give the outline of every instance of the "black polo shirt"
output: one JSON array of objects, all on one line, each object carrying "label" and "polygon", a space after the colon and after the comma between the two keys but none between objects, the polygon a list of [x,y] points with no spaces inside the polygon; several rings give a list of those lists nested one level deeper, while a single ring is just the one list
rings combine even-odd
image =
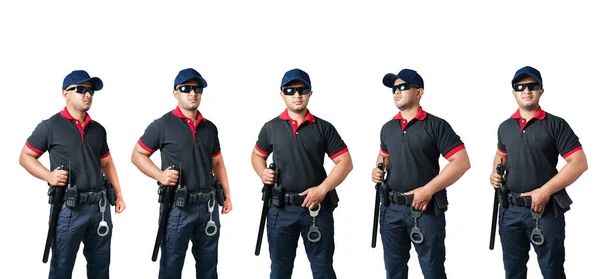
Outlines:
[{"label": "black polo shirt", "polygon": [[328,175],[323,167],[325,153],[333,160],[349,150],[333,125],[328,122],[313,115],[308,111],[300,127],[295,120],[291,119],[286,108],[283,113],[264,124],[260,132],[255,146],[256,150],[265,155],[273,154],[275,163],[280,173],[278,180],[284,190],[294,193],[300,193],[311,187],[320,185]]},{"label": "black polo shirt", "polygon": [[425,185],[438,175],[440,170],[439,161],[440,153],[447,159],[460,150],[464,149],[464,145],[460,138],[453,130],[449,123],[443,119],[427,113],[420,107],[418,112],[410,122],[403,118],[400,112],[391,120],[384,124],[380,132],[381,152],[390,155],[388,165],[388,171],[387,181],[392,190],[399,192],[406,192]]},{"label": "black polo shirt", "polygon": [[138,140],[138,144],[150,153],[160,150],[161,158],[161,169],[163,170],[174,164],[179,165],[182,174],[181,179],[182,185],[186,185],[188,191],[193,192],[205,191],[207,189],[212,188],[213,183],[212,168],[212,158],[221,154],[217,128],[212,122],[204,118],[199,111],[195,124],[181,112],[180,108],[178,107],[151,123],[146,129],[142,137]]},{"label": "black polo shirt", "polygon": [[106,131],[100,123],[93,121],[87,112],[83,125],[78,120],[74,119],[65,107],[62,111],[45,120],[38,124],[30,137],[26,140],[26,146],[37,154],[42,155],[45,151],[49,151],[50,167],[52,171],[62,164],[69,167],[69,160],[71,168],[70,174],[71,184],[77,185],[79,192],[97,191],[103,189],[104,181],[103,174],[101,170],[100,159],[104,158],[110,155],[109,149],[107,143],[107,138]]},{"label": "black polo shirt", "polygon": [[501,123],[498,130],[498,150],[508,156],[506,180],[508,188],[513,192],[522,193],[534,190],[542,186],[559,172],[556,168],[559,154],[566,158],[574,152],[582,148],[578,138],[565,120],[544,111],[540,107],[529,122],[522,118],[519,109],[508,119]]}]

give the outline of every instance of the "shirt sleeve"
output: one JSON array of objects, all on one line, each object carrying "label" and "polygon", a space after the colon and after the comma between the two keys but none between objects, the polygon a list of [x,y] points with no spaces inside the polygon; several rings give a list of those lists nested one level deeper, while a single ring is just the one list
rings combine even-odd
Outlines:
[{"label": "shirt sleeve", "polygon": [[438,128],[436,132],[436,139],[437,147],[443,157],[447,159],[460,150],[464,149],[464,144],[459,137],[455,132],[447,121],[441,119],[440,123],[438,124]]},{"label": "shirt sleeve", "polygon": [[101,159],[108,157],[110,154],[110,152],[107,141],[107,134],[105,129],[103,127],[103,142],[101,147],[100,156]]},{"label": "shirt sleeve", "polygon": [[570,126],[564,119],[559,119],[556,124],[553,130],[554,135],[557,149],[560,154],[565,158],[566,158],[573,153],[578,150],[582,149],[582,145],[579,141],[579,139]]},{"label": "shirt sleeve", "polygon": [[255,147],[255,149],[261,153],[268,156],[273,150],[271,145],[268,131],[267,124],[266,124],[261,128]]},{"label": "shirt sleeve", "polygon": [[151,153],[152,153],[159,149],[161,144],[161,131],[160,126],[158,120],[155,120],[147,127],[144,133],[138,141],[138,143],[142,148]]},{"label": "shirt sleeve", "polygon": [[332,160],[341,155],[348,152],[348,148],[337,131],[335,127],[330,123],[325,122],[323,129],[324,136],[326,143],[326,152]]},{"label": "shirt sleeve", "polygon": [[215,125],[215,139],[213,144],[212,153],[212,157],[216,157],[220,155],[221,153],[220,140],[219,142],[218,130]]},{"label": "shirt sleeve", "polygon": [[498,129],[497,134],[498,140],[497,145],[498,151],[504,154],[508,153],[507,152],[506,147],[502,140],[501,135],[501,126],[499,126]]},{"label": "shirt sleeve", "polygon": [[385,125],[381,128],[380,135],[380,148],[381,152],[385,154],[389,154],[386,143],[384,133]]},{"label": "shirt sleeve", "polygon": [[48,140],[49,134],[49,130],[47,121],[41,121],[36,127],[26,142],[26,146],[37,154],[41,155],[48,150],[49,143]]}]

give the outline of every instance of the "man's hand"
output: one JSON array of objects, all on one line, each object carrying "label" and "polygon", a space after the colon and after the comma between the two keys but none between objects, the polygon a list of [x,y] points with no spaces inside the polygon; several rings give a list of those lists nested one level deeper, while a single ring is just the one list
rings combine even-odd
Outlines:
[{"label": "man's hand", "polygon": [[123,212],[125,210],[126,206],[124,201],[122,197],[117,197],[115,204],[115,213],[119,214]]},{"label": "man's hand", "polygon": [[59,170],[58,168],[53,171],[49,173],[45,179],[45,180],[49,185],[56,186],[65,186],[67,181],[68,176],[68,172],[65,170]]},{"label": "man's hand", "polygon": [[224,204],[222,208],[222,214],[226,214],[230,212],[232,209],[232,203],[230,198],[228,197],[224,202]]},{"label": "man's hand", "polygon": [[427,187],[420,187],[410,191],[403,194],[408,195],[412,195],[414,196],[412,206],[416,209],[420,211],[425,211],[427,207],[427,206],[431,199],[433,194]]},{"label": "man's hand", "polygon": [[301,206],[303,207],[307,207],[310,209],[316,208],[317,204],[321,203],[327,193],[326,188],[325,190],[323,186],[315,186],[317,187],[312,187],[299,194],[301,196],[305,196],[305,200]]},{"label": "man's hand", "polygon": [[505,175],[501,176],[497,173],[496,172],[492,172],[492,173],[490,176],[490,182],[493,187],[497,189],[498,188],[500,188],[502,181],[502,179],[505,179]]},{"label": "man's hand", "polygon": [[550,195],[546,190],[542,188],[539,188],[532,191],[526,193],[522,193],[521,196],[525,197],[529,196],[532,200],[531,209],[535,212],[542,212],[547,202],[549,201]]},{"label": "man's hand", "polygon": [[271,169],[267,168],[265,170],[264,168],[261,178],[263,183],[268,185],[273,184],[274,184],[274,181],[275,171]]},{"label": "man's hand", "polygon": [[162,185],[167,186],[174,186],[177,184],[179,172],[179,171],[176,170],[166,169],[159,175],[158,180]]},{"label": "man's hand", "polygon": [[383,178],[383,171],[380,169],[376,167],[374,167],[372,173],[372,181],[376,183],[381,183]]}]

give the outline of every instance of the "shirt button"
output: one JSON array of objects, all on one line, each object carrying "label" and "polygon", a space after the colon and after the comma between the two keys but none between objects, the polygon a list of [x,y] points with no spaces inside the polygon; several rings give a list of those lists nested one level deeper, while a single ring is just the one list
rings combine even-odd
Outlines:
[{"label": "shirt button", "polygon": [[524,118],[523,120],[522,118],[521,122],[525,122]]},{"label": "shirt button", "polygon": [[406,134],[406,131],[403,132]]},{"label": "shirt button", "polygon": [[525,133],[525,130],[523,130],[523,133]]}]

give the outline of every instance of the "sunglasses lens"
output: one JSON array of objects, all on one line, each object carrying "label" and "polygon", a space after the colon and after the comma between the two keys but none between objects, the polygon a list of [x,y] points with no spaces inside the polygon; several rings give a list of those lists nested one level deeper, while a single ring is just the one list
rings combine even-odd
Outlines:
[{"label": "sunglasses lens", "polygon": [[284,88],[283,91],[284,95],[294,95],[296,91],[295,88]]},{"label": "sunglasses lens", "polygon": [[198,86],[194,88],[194,92],[197,94],[199,94],[203,92],[203,88]]},{"label": "sunglasses lens", "polygon": [[183,93],[189,93],[191,90],[190,86],[184,85],[185,86],[180,86],[178,90]]}]

